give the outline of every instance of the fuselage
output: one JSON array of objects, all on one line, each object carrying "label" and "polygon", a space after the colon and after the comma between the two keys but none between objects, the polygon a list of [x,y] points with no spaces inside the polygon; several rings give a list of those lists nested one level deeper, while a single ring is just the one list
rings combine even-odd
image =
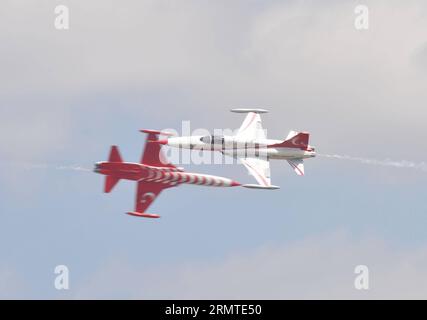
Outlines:
[{"label": "fuselage", "polygon": [[105,175],[114,177],[120,179],[158,183],[162,183],[168,186],[174,186],[180,184],[190,184],[220,187],[226,187],[239,186],[240,184],[230,179],[218,176],[194,173],[184,172],[181,169],[173,167],[156,167],[138,163],[116,162],[99,162],[95,164],[94,172]]},{"label": "fuselage", "polygon": [[238,139],[236,136],[197,136],[175,137],[169,137],[168,139],[157,141],[160,143],[172,147],[188,149],[214,151],[218,151],[230,156],[237,157],[266,157],[270,159],[301,159],[315,157],[316,155],[315,148],[311,146],[299,147],[298,148],[278,147],[274,146],[283,142],[284,141],[271,139],[255,140],[250,142]]}]

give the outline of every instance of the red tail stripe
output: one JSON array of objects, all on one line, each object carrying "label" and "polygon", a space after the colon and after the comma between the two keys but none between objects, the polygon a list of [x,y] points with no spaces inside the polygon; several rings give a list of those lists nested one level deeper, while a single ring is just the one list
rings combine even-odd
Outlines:
[{"label": "red tail stripe", "polygon": [[267,147],[272,147],[295,148],[299,148],[305,151],[308,147],[309,141],[309,133],[299,133],[293,137],[289,139],[284,141],[281,143],[270,145]]}]

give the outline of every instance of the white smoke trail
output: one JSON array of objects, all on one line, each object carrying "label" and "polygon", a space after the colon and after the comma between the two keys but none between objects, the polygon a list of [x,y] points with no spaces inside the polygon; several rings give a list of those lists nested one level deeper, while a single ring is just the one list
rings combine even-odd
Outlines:
[{"label": "white smoke trail", "polygon": [[16,163],[11,163],[1,164],[4,165],[11,166],[17,168],[22,168],[26,170],[35,169],[51,169],[56,170],[75,171],[85,172],[89,172],[93,171],[85,167],[78,165],[58,165],[42,164],[28,163],[14,162]]},{"label": "white smoke trail", "polygon": [[93,171],[89,169],[81,166],[75,165],[71,166],[58,166],[54,168],[57,170],[68,170],[77,171],[89,172]]},{"label": "white smoke trail", "polygon": [[402,160],[398,161],[389,159],[381,160],[370,158],[354,157],[346,155],[330,154],[318,154],[318,156],[342,160],[346,160],[353,161],[365,164],[381,166],[384,166],[400,168],[409,168],[423,171],[427,173],[427,162],[419,162],[417,163],[412,161]]}]

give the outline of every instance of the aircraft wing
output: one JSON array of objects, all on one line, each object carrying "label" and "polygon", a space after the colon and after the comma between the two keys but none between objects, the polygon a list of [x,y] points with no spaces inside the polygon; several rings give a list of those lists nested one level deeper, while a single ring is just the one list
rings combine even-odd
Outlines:
[{"label": "aircraft wing", "polygon": [[145,130],[148,134],[145,145],[143,154],[140,163],[153,166],[159,166],[176,167],[174,165],[170,164],[163,152],[162,153],[161,145],[157,143],[150,143],[158,140],[158,134],[162,132],[150,131]]},{"label": "aircraft wing", "polygon": [[239,159],[245,166],[248,170],[251,175],[256,179],[260,186],[265,187],[271,187],[270,170],[270,165],[268,160],[267,159],[255,158],[239,158]]},{"label": "aircraft wing", "polygon": [[139,181],[137,187],[136,199],[135,210],[134,212],[128,212],[128,214],[136,216],[155,218],[157,218],[160,216],[153,214],[149,214],[145,213],[146,209],[154,202],[163,189],[164,189],[168,186],[160,183],[148,183],[144,181]]},{"label": "aircraft wing", "polygon": [[250,141],[259,140],[265,139],[266,137],[262,124],[260,114],[255,112],[249,112],[246,117],[238,131],[236,137],[239,139],[250,142]]}]

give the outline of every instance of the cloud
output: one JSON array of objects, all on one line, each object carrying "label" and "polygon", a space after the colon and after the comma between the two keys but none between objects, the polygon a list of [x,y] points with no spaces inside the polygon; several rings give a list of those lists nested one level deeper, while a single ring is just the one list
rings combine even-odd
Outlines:
[{"label": "cloud", "polygon": [[[284,138],[290,128],[312,132],[311,141],[322,154],[349,154],[356,159],[407,159],[411,163],[421,163],[427,156],[426,150],[419,147],[426,135],[425,30],[427,29],[427,6],[424,1],[369,1],[370,29],[362,32],[354,29],[354,7],[358,2],[329,1],[186,1],[187,2],[122,0],[120,3],[99,0],[60,1],[70,7],[70,31],[56,31],[53,27],[55,1],[5,0],[0,11],[0,149],[3,151],[1,161],[50,165],[73,166],[76,157],[84,164],[95,162],[96,148],[105,148],[113,140],[125,141],[129,148],[140,148],[141,139],[123,134],[123,131],[139,129],[140,124],[161,129],[179,124],[181,120],[192,120],[191,128],[237,128],[243,119],[227,112],[230,107],[267,107],[271,112],[262,118],[271,138]],[[286,245],[272,245],[246,252],[236,252],[225,259],[206,262],[194,260],[185,265],[159,266],[153,269],[127,260],[111,262],[88,278],[87,284],[80,281],[76,296],[154,298],[425,297],[426,257],[421,249],[396,250],[375,237],[369,240],[352,239],[346,235],[320,236]],[[94,193],[86,192],[82,202],[67,210],[70,195],[76,196],[92,186],[75,179],[78,191],[66,176],[55,179],[49,170],[31,175],[19,168],[1,171],[1,185],[8,200],[1,202],[19,214],[9,220],[26,217],[19,209],[25,198],[28,215],[36,216],[43,228],[52,226],[48,220],[53,208],[64,208],[64,212],[81,211],[80,218],[88,227],[100,223],[87,222],[87,211],[100,209],[90,203]],[[386,207],[409,208],[417,212],[422,208],[417,191],[386,204],[385,196],[391,190],[389,182],[364,200],[368,208],[378,194]],[[356,292],[352,287],[355,264],[367,264],[371,269],[372,289],[368,292]],[[347,170],[348,178],[339,191],[348,196],[349,184],[362,191],[368,182],[356,178],[362,170]],[[0,292],[14,286],[14,276],[9,270],[0,272],[0,281],[9,284],[0,288]],[[51,191],[46,186],[56,189],[63,203],[51,205]],[[324,166],[326,159],[311,162],[339,174],[335,166]],[[268,210],[279,213],[280,203],[272,203]],[[363,169],[371,180],[379,173]],[[9,190],[19,190],[17,198],[9,197]],[[341,206],[329,209],[338,217]],[[394,184],[402,188],[402,173]],[[373,228],[383,230],[378,222]],[[411,220],[407,224],[412,227],[416,224]],[[415,184],[405,184],[407,190]]]},{"label": "cloud", "polygon": [[[77,290],[76,298],[94,298],[120,295],[127,298],[148,299],[357,299],[424,299],[427,295],[427,257],[424,247],[410,250],[400,250],[389,246],[380,239],[373,237],[357,239],[344,232],[337,232],[329,235],[321,235],[287,244],[265,246],[243,253],[236,253],[217,261],[188,262],[183,265],[171,265],[153,269],[128,264],[122,260],[107,264],[95,273],[88,284],[80,286]],[[369,269],[370,290],[365,291],[356,290],[354,286],[356,265],[366,265]]]},{"label": "cloud", "polygon": [[[147,114],[155,114],[164,119],[167,113],[169,121],[162,122],[169,127],[181,120],[192,120],[193,127],[219,128],[237,128],[241,120],[226,113],[230,107],[255,106],[270,107],[272,113],[263,117],[271,137],[285,137],[289,129],[307,130],[313,132],[313,141],[327,153],[351,153],[352,149],[360,150],[359,156],[400,158],[418,146],[418,140],[426,133],[423,119],[427,116],[424,105],[427,95],[423,87],[426,71],[422,66],[426,39],[423,31],[427,28],[426,5],[422,0],[409,3],[370,1],[370,30],[357,32],[354,27],[354,2],[270,2],[249,5],[243,0],[231,4],[219,1],[200,4],[197,0],[178,4],[168,1],[140,1],[128,0],[118,5],[101,1],[79,1],[65,2],[70,8],[70,31],[56,31],[53,26],[55,1],[34,2],[10,1],[3,5],[0,25],[4,40],[1,45],[3,55],[0,78],[2,85],[0,146],[11,157],[22,155],[29,158],[56,151],[54,146],[69,143],[84,117],[96,117],[105,110],[110,114],[92,125],[94,129],[120,116],[145,119]],[[379,145],[400,145],[387,155]],[[117,101],[106,110],[105,102],[101,97]],[[30,98],[24,101],[19,96],[36,97],[37,104]],[[17,118],[13,109],[18,109],[23,118]],[[425,156],[422,150],[416,156],[418,161]],[[405,132],[410,132],[415,138],[408,139]],[[50,96],[51,100],[42,100],[41,96]]]}]

